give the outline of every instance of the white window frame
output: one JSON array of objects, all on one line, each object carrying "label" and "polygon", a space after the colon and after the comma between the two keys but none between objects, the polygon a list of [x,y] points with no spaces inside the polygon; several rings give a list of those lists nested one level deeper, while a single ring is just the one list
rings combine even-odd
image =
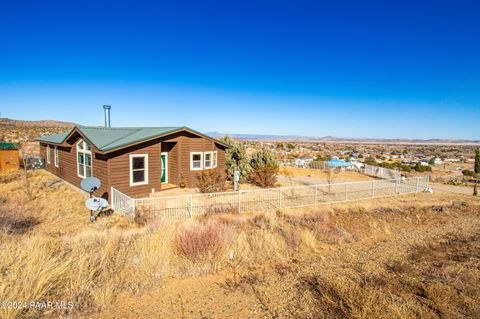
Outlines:
[{"label": "white window frame", "polygon": [[[203,164],[204,169],[210,169],[214,168],[213,164],[213,160],[214,152],[212,151],[208,152],[204,152],[203,160],[204,166]],[[207,162],[206,157],[206,155],[210,155],[210,166],[207,167],[206,162]]]},{"label": "white window frame", "polygon": [[213,154],[212,163],[212,167],[215,168],[217,167],[218,163],[218,155],[217,151],[214,151]]},{"label": "white window frame", "polygon": [[47,163],[50,164],[51,164],[51,154],[50,145],[47,145],[46,151],[47,159]]},{"label": "white window frame", "polygon": [[[203,152],[190,152],[190,170],[194,171],[197,170],[203,170]],[[193,167],[193,156],[196,155],[200,155],[200,167]]]},{"label": "white window frame", "polygon": [[[145,185],[149,183],[148,156],[148,154],[130,154],[129,157],[130,166],[129,164],[130,180],[130,186],[134,186]],[[133,158],[144,158],[144,166],[145,164],[144,171],[145,180],[141,182],[133,182]],[[139,170],[141,169],[136,169]]]},{"label": "white window frame", "polygon": [[58,147],[56,146],[54,146],[54,163],[55,167],[59,168],[59,160]]},{"label": "white window frame", "polygon": [[[161,156],[164,155],[165,155],[165,171],[166,177],[165,182],[162,183],[164,184],[168,184],[168,156],[168,152],[161,152]],[[160,176],[160,182],[162,178],[162,177],[161,173]],[[163,164],[161,161],[161,165]],[[163,170],[163,167],[162,168]]]},{"label": "white window frame", "polygon": [[[90,176],[93,176],[93,156],[91,150],[87,149],[87,142],[86,142],[82,139],[81,139],[77,142],[76,147],[76,153],[77,172],[77,176],[81,178],[87,178],[86,173],[87,169],[86,160],[87,155],[90,155],[90,172],[91,172]],[[83,153],[83,158],[84,162],[83,163],[83,176],[80,172],[79,168],[78,155],[79,153]],[[82,143],[83,141],[83,149],[79,148],[79,144]]]}]

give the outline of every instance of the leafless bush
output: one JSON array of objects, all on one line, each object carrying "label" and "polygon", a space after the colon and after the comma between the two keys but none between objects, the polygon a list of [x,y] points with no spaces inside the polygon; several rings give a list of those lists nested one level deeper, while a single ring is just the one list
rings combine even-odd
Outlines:
[{"label": "leafless bush", "polygon": [[227,226],[212,222],[208,222],[203,224],[199,224],[185,228],[182,228],[177,231],[174,242],[177,253],[193,262],[197,261],[208,256],[214,257],[218,257],[223,251],[230,234],[230,230]]},{"label": "leafless bush", "polygon": [[280,226],[276,228],[276,230],[283,238],[289,247],[294,249],[298,249],[300,246],[302,242],[302,238],[300,232],[294,227],[287,225],[283,225],[285,226]]},{"label": "leafless bush", "polygon": [[252,170],[249,176],[252,183],[260,187],[265,188],[273,187],[275,184],[277,180],[278,171],[278,167],[266,166]]},{"label": "leafless bush", "polygon": [[322,212],[318,212],[314,213],[301,215],[289,215],[285,216],[285,222],[293,226],[309,228],[307,229],[313,229],[317,223],[321,223],[323,224],[328,223],[328,215]]},{"label": "leafless bush", "polygon": [[225,186],[226,176],[218,170],[204,170],[196,176],[197,181],[196,185],[199,189],[201,193],[207,193],[225,191]]},{"label": "leafless bush", "polygon": [[146,226],[149,220],[148,215],[148,210],[140,208],[136,208],[138,209],[135,209],[135,213],[134,215],[133,222],[140,226]]},{"label": "leafless bush", "polygon": [[238,207],[237,207],[233,205],[211,205],[213,206],[208,206],[206,209],[206,213],[205,215],[206,217],[214,215],[230,214],[234,214],[238,213]]},{"label": "leafless bush", "polygon": [[261,229],[269,229],[270,227],[270,219],[269,219],[265,216],[266,215],[262,213],[255,215],[251,220],[250,218],[250,222],[252,225]]}]

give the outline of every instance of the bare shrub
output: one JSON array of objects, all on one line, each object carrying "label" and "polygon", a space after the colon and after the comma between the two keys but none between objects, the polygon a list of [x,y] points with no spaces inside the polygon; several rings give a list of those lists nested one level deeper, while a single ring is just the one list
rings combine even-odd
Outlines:
[{"label": "bare shrub", "polygon": [[134,223],[140,226],[146,226],[149,220],[148,215],[148,211],[144,209],[138,208],[140,209],[136,209],[135,212],[133,220]]},{"label": "bare shrub", "polygon": [[269,219],[265,216],[266,215],[262,213],[256,215],[252,218],[250,220],[250,224],[261,229],[269,229],[270,227],[270,219]]},{"label": "bare shrub", "polygon": [[225,186],[226,176],[218,170],[204,170],[196,176],[197,181],[196,185],[201,193],[205,193],[220,192],[225,190]]},{"label": "bare shrub", "polygon": [[273,187],[277,181],[278,167],[265,166],[251,171],[249,176],[252,183],[260,187],[265,188]]},{"label": "bare shrub", "polygon": [[209,206],[206,208],[206,212],[205,216],[219,215],[226,214],[234,214],[238,213],[238,209],[235,205],[221,205]]},{"label": "bare shrub", "polygon": [[434,265],[424,272],[424,276],[435,280],[439,280],[443,282],[448,281],[453,279],[457,277],[457,272],[452,266],[441,264],[434,264]]},{"label": "bare shrub", "polygon": [[277,232],[282,236],[286,243],[290,248],[295,249],[295,250],[299,248],[302,242],[302,238],[300,232],[294,227],[287,225],[275,228]]},{"label": "bare shrub", "polygon": [[194,262],[206,257],[218,257],[223,251],[230,234],[230,229],[223,225],[213,222],[208,222],[203,224],[199,224],[184,228],[178,230],[174,241],[176,252],[180,255]]},{"label": "bare shrub", "polygon": [[300,227],[304,227],[310,229],[310,230],[314,228],[317,223],[321,223],[324,224],[328,223],[329,217],[328,219],[328,215],[322,212],[317,212],[315,213],[299,215],[288,215],[284,217],[285,222],[293,226]]}]

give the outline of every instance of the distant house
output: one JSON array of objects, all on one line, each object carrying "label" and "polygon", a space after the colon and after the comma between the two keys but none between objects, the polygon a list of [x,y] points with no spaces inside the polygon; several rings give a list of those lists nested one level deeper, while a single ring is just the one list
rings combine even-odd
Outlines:
[{"label": "distant house", "polygon": [[441,158],[437,157],[435,157],[434,161],[434,165],[441,165],[442,163],[442,162]]},{"label": "distant house", "polygon": [[312,157],[300,157],[295,160],[295,166],[298,167],[305,167],[311,162],[314,160]]},{"label": "distant house", "polygon": [[0,172],[9,172],[18,170],[20,167],[20,147],[17,143],[0,142]]},{"label": "distant house", "polygon": [[222,142],[186,127],[139,127],[135,128],[76,126],[68,132],[56,134],[39,138],[41,155],[45,158],[45,166],[47,170],[68,182],[78,187],[83,178],[94,176],[101,180],[101,187],[93,194],[106,198],[110,197],[111,186],[132,197],[143,197],[154,191],[180,186],[195,187],[197,174],[205,170],[212,170],[225,171],[225,151],[228,146]]},{"label": "distant house", "polygon": [[429,165],[429,160],[427,159],[423,159],[419,161],[420,165],[427,166]]}]

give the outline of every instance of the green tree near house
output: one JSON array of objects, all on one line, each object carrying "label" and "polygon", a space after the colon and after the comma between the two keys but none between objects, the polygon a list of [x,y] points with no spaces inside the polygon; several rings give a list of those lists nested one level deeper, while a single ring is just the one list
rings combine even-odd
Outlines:
[{"label": "green tree near house", "polygon": [[254,184],[263,188],[272,187],[274,186],[276,182],[279,169],[279,162],[277,157],[269,150],[264,149],[254,153],[250,159],[250,167],[251,169],[249,177],[250,182]]},{"label": "green tree near house", "polygon": [[476,196],[478,195],[477,187],[478,181],[478,179],[480,175],[480,147],[478,148],[477,148],[475,156],[475,163],[474,170],[476,177],[475,182],[473,195]]},{"label": "green tree near house", "polygon": [[225,143],[231,147],[226,149],[225,155],[226,167],[226,173],[229,180],[233,180],[234,171],[238,170],[240,174],[240,182],[245,182],[248,178],[250,170],[249,161],[246,150],[245,146],[241,143],[234,140],[228,136],[224,136],[221,140]]}]

